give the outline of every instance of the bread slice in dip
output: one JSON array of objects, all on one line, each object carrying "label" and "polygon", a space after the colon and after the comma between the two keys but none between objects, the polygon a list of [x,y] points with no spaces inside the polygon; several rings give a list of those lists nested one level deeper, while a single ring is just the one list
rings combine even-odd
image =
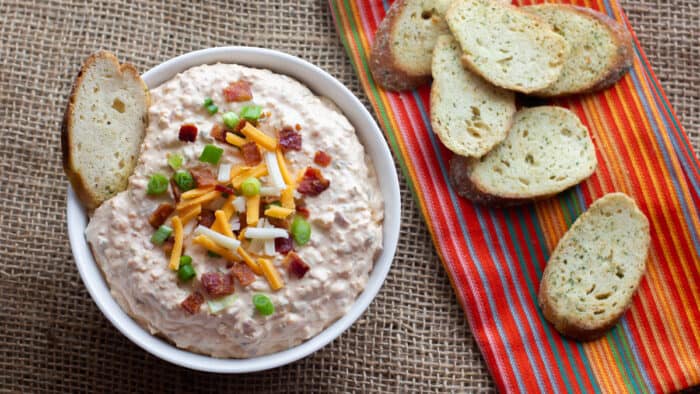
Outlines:
[{"label": "bread slice in dip", "polygon": [[579,340],[592,340],[602,336],[617,323],[628,308],[645,271],[647,256],[650,244],[650,233],[648,220],[630,197],[622,193],[610,193],[595,201],[574,223],[558,243],[547,264],[540,284],[539,303],[545,317],[563,335]]},{"label": "bread slice in dip", "polygon": [[88,210],[92,210],[108,199],[126,188],[129,175],[133,172],[138,156],[140,146],[145,134],[150,100],[149,91],[135,67],[128,63],[120,64],[116,56],[109,52],[101,51],[90,56],[82,66],[73,86],[63,120],[61,134],[64,170],[80,200]]},{"label": "bread slice in dip", "polygon": [[594,146],[587,129],[573,112],[561,107],[549,106],[522,109],[516,113],[513,125],[506,139],[490,152],[479,159],[472,159],[454,155],[451,161],[449,171],[450,179],[458,194],[477,203],[491,205],[515,205],[552,196],[588,178],[594,171],[597,165]]}]

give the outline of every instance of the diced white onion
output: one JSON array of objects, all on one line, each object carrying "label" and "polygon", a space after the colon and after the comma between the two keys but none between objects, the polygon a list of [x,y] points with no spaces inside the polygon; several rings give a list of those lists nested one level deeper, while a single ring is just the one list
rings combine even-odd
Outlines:
[{"label": "diced white onion", "polygon": [[267,256],[274,256],[276,252],[275,247],[275,243],[274,239],[269,239],[264,241],[264,254]]},{"label": "diced white onion", "polygon": [[241,226],[240,224],[240,220],[238,216],[234,216],[230,221],[231,230],[233,231],[237,231],[240,230]]},{"label": "diced white onion", "polygon": [[254,254],[259,254],[263,248],[264,246],[264,240],[259,239],[255,239],[250,242],[250,243],[248,247],[248,251]]},{"label": "diced white onion", "polygon": [[241,196],[238,196],[231,202],[238,213],[242,213],[246,211],[246,201],[245,197]]},{"label": "diced white onion", "polygon": [[281,190],[275,186],[261,186],[260,191],[260,195],[263,196],[272,196],[276,197],[280,196],[281,192]]},{"label": "diced white onion", "polygon": [[221,234],[210,229],[200,225],[195,229],[194,234],[197,235],[204,235],[206,236],[219,245],[234,252],[240,246],[240,242],[236,239],[225,236]]},{"label": "diced white onion", "polygon": [[233,305],[238,297],[234,294],[232,294],[227,296],[212,300],[207,301],[211,314],[215,314]]},{"label": "diced white onion", "polygon": [[230,180],[231,164],[220,164],[217,179],[218,182],[227,182]]},{"label": "diced white onion", "polygon": [[264,158],[268,171],[269,177],[273,185],[279,189],[284,189],[286,186],[280,170],[276,155],[274,152],[264,152]]},{"label": "diced white onion", "polygon": [[287,238],[288,234],[286,230],[278,228],[266,228],[252,227],[248,227],[245,231],[245,237],[251,239],[266,239],[283,238]]},{"label": "diced white onion", "polygon": [[267,223],[267,219],[265,218],[261,218],[257,223],[256,227],[261,228],[262,228],[266,227]]}]

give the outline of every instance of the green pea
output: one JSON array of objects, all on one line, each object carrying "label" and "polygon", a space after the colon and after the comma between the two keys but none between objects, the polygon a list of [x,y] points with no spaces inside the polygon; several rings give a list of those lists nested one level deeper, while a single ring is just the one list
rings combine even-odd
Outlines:
[{"label": "green pea", "polygon": [[260,294],[255,294],[252,299],[254,305],[257,311],[262,315],[267,316],[272,315],[275,311],[274,306],[270,299],[266,295]]},{"label": "green pea", "polygon": [[241,185],[241,191],[244,196],[249,197],[255,196],[260,193],[261,183],[257,178],[252,177],[243,181]]},{"label": "green pea", "polygon": [[291,232],[295,242],[299,245],[303,245],[310,241],[311,233],[311,226],[303,217],[299,216],[295,216],[292,222],[291,227]]},{"label": "green pea", "polygon": [[169,184],[168,179],[166,176],[160,173],[156,173],[151,176],[148,183],[147,188],[147,194],[152,195],[158,195],[163,193],[167,191],[168,185]]},{"label": "green pea", "polygon": [[184,192],[195,188],[195,180],[189,172],[185,170],[179,170],[174,174],[173,178],[179,189]]}]

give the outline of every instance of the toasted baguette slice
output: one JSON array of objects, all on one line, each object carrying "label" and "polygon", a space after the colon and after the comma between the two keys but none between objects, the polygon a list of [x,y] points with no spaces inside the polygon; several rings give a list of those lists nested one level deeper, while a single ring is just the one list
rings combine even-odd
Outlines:
[{"label": "toasted baguette slice", "polygon": [[545,4],[522,7],[522,10],[537,15],[552,25],[556,31],[569,42],[570,51],[560,75],[556,82],[544,89],[533,92],[536,96],[548,97],[587,93],[607,88],[619,80],[629,69],[633,62],[632,39],[630,33],[620,24],[606,15],[588,8],[561,4]]},{"label": "toasted baguette slice", "polygon": [[514,123],[505,140],[481,159],[469,159],[456,156],[450,162],[450,178],[458,194],[477,203],[502,206],[513,205],[539,199],[547,198],[581,182],[590,176],[595,170],[597,163],[594,146],[586,128],[575,114],[561,107],[542,106],[518,111],[515,115]]},{"label": "toasted baguette slice", "polygon": [[370,56],[370,68],[375,81],[386,89],[397,91],[412,89],[430,82],[432,51],[438,36],[449,32],[443,16],[452,0],[397,0],[393,4],[377,30]]},{"label": "toasted baguette slice", "polygon": [[460,44],[463,51],[462,58],[464,65],[497,86],[525,93],[541,90],[554,83],[559,77],[568,52],[568,45],[565,39],[553,31],[550,25],[538,17],[520,10],[514,6],[491,0],[456,0],[447,11],[445,18],[450,30]]},{"label": "toasted baguette slice", "polygon": [[62,128],[63,167],[75,191],[82,202],[90,211],[126,187],[128,178],[135,166],[146,128],[150,101],[148,89],[135,68],[129,64],[120,65],[116,57],[109,52],[101,51],[90,56],[83,65],[75,81],[65,113]]},{"label": "toasted baguette slice", "polygon": [[438,37],[433,56],[432,70],[434,81],[431,88],[430,104],[431,122],[433,130],[448,149],[460,155],[480,158],[506,137],[516,110],[514,93],[492,85],[477,75],[463,68],[459,60],[460,54],[459,44],[448,34]]},{"label": "toasted baguette slice", "polygon": [[595,201],[584,214],[580,216],[559,242],[551,256],[544,271],[539,290],[539,302],[545,318],[563,335],[579,340],[592,340],[602,336],[615,325],[630,305],[633,296],[644,274],[650,241],[649,222],[631,198],[622,193],[610,193]]}]

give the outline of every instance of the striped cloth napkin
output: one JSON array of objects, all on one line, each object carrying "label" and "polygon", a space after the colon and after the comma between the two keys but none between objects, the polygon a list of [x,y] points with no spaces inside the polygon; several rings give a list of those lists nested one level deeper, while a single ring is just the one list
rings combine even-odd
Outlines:
[{"label": "striped cloth napkin", "polygon": [[[634,68],[614,87],[598,94],[554,101],[576,113],[591,132],[597,152],[598,168],[592,178],[552,199],[518,208],[502,210],[477,207],[458,197],[448,183],[446,169],[451,153],[441,144],[431,130],[429,120],[429,87],[402,93],[390,93],[376,86],[368,69],[368,55],[375,32],[392,0],[330,0],[336,27],[394,153],[410,183],[453,287],[499,390],[509,392],[666,392],[700,384],[700,164],[636,38]],[[631,307],[619,325],[600,340],[584,343],[563,339],[544,319],[536,301],[539,281],[551,251],[573,221],[597,198],[614,190],[630,194],[650,219],[652,241],[646,274]],[[632,29],[617,0],[587,0],[576,4],[603,11]]]}]

